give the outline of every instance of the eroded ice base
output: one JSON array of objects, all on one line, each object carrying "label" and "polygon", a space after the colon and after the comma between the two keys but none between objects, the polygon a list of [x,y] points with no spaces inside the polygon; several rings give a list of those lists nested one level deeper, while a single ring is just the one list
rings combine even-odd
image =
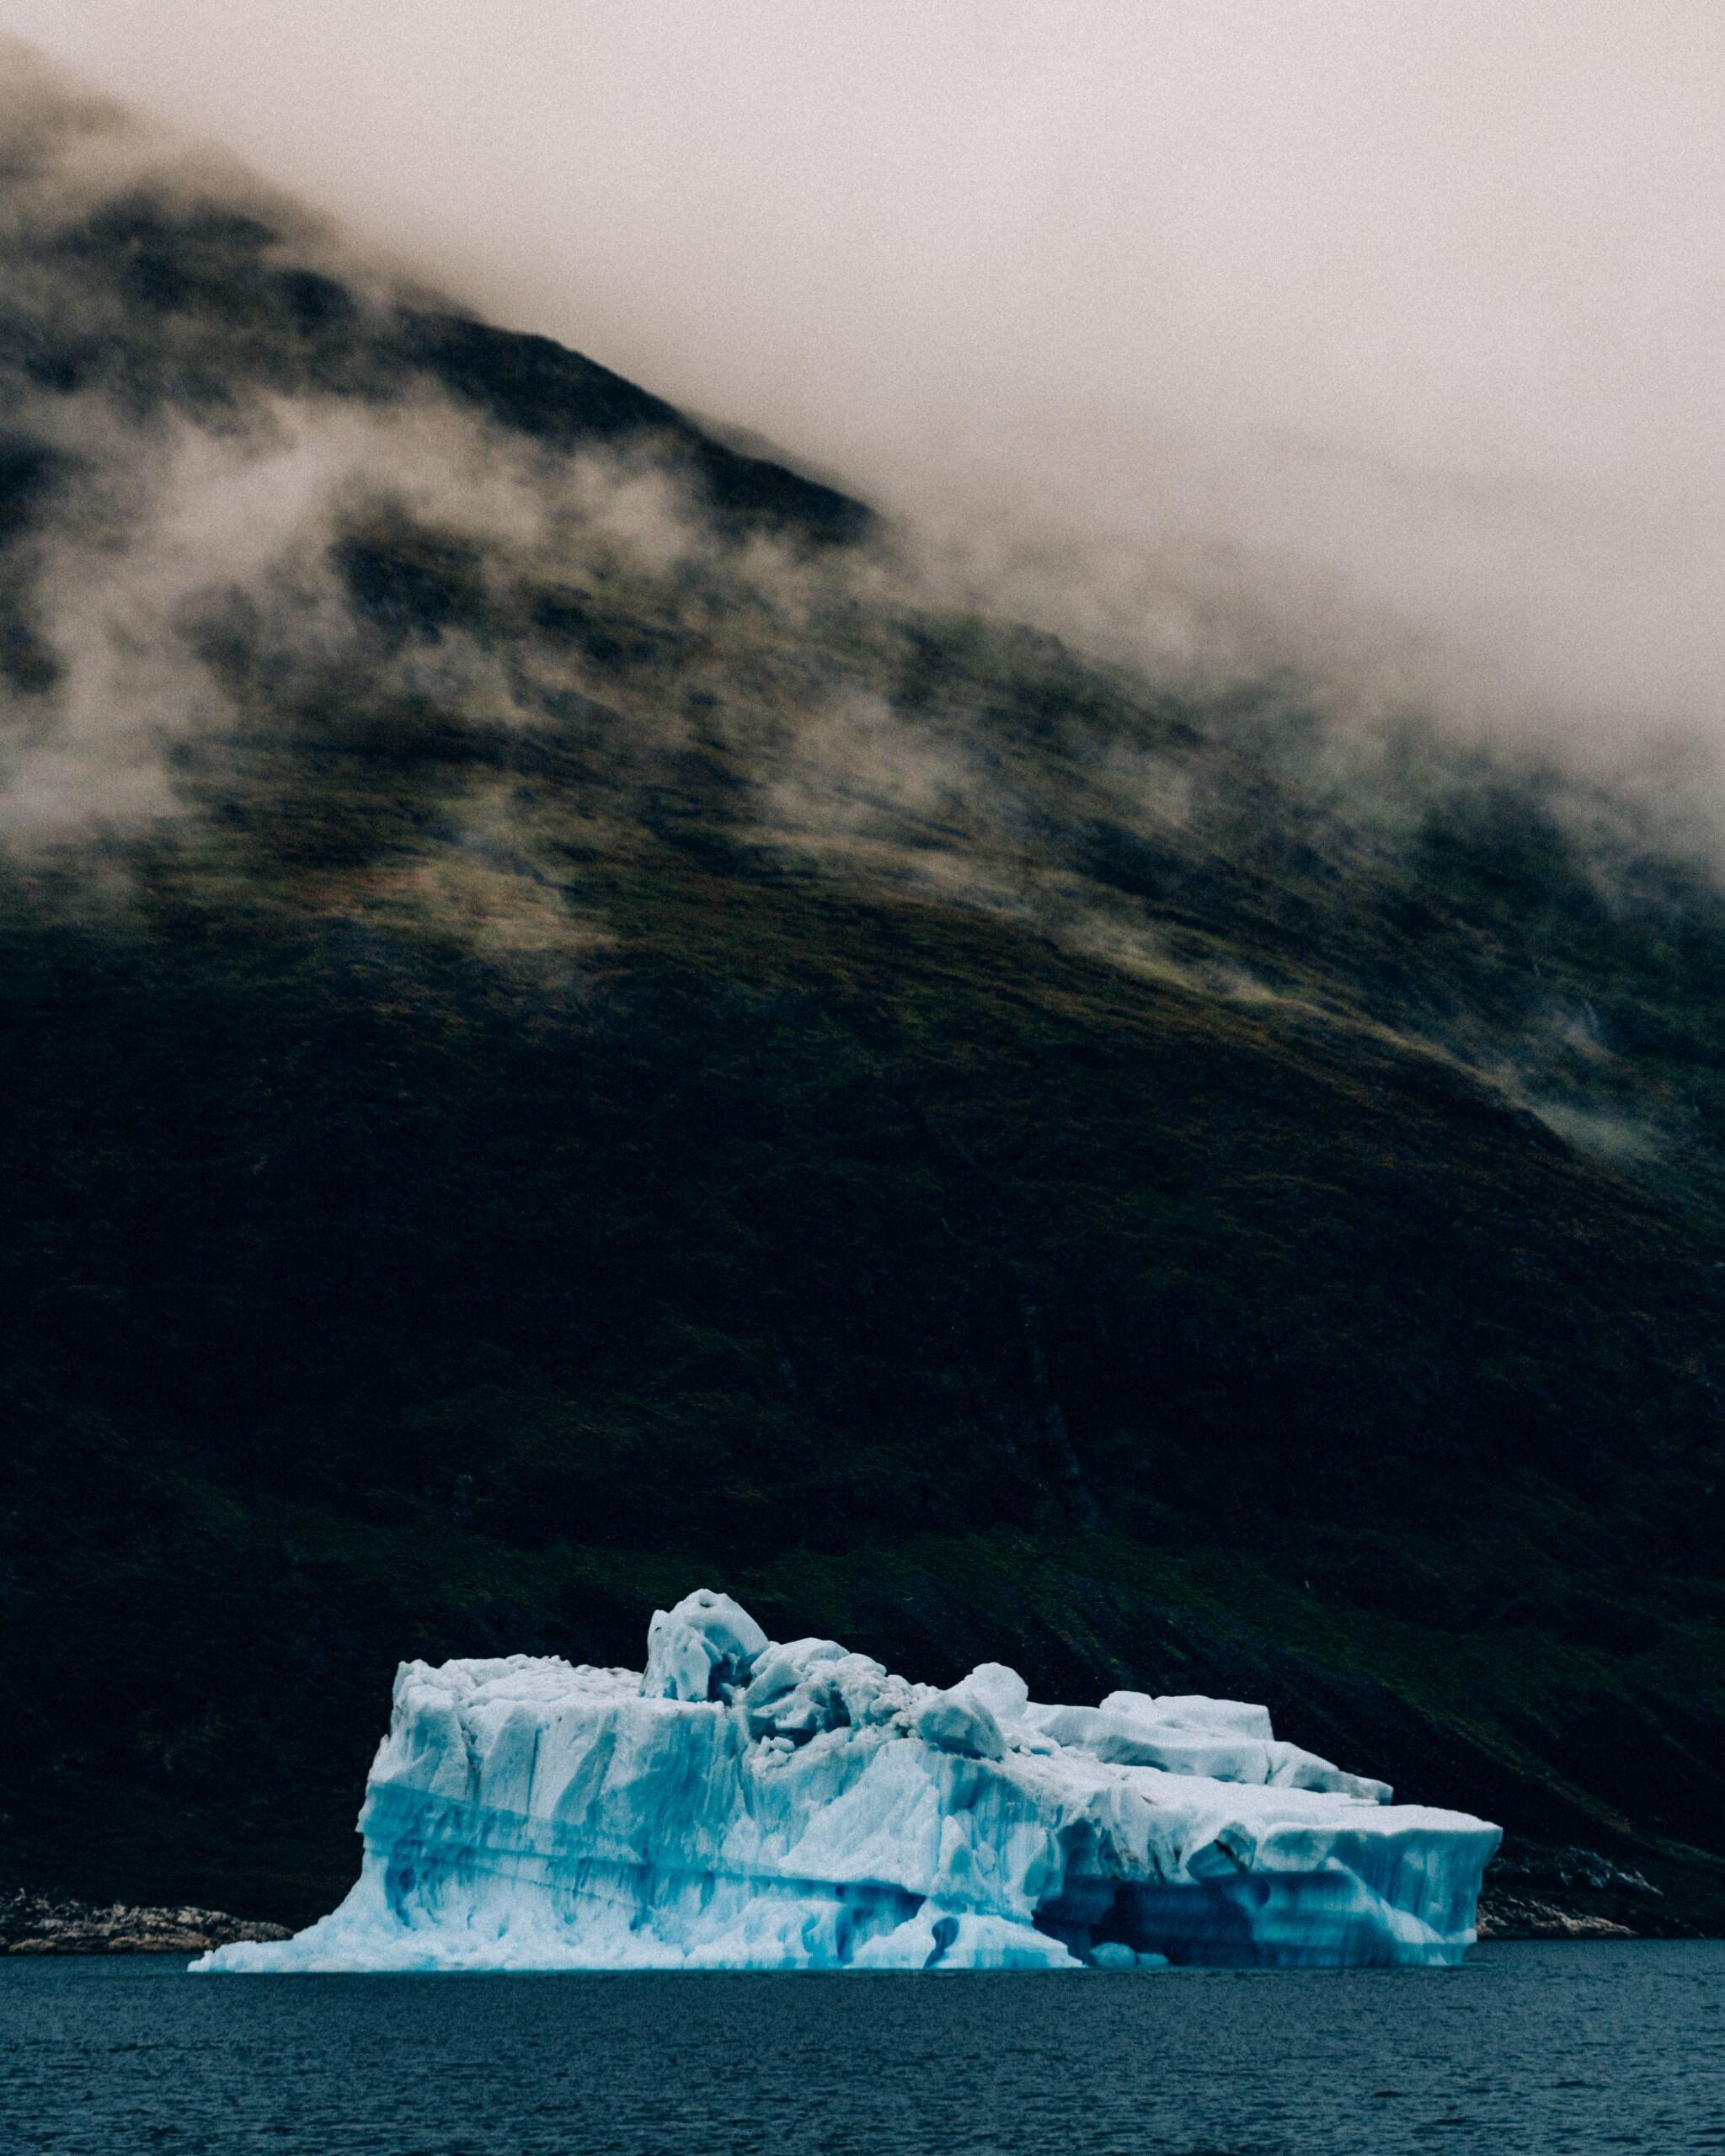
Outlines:
[{"label": "eroded ice base", "polygon": [[645,1675],[529,1657],[403,1666],[361,1814],[363,1871],[339,1908],[288,1942],[226,1946],[193,1966],[222,1971],[675,1968],[945,1968],[1455,1962],[1470,1941],[1479,1880],[1498,1830],[1464,1814],[1390,1804],[1390,1791],[1274,1739],[1266,1711],[1243,1703],[1114,1693],[1098,1708],[1037,1706],[1012,1670],[985,1664],[948,1691],[910,1684],[829,1641],[775,1644],[729,1599],[702,1591],[654,1619]]}]

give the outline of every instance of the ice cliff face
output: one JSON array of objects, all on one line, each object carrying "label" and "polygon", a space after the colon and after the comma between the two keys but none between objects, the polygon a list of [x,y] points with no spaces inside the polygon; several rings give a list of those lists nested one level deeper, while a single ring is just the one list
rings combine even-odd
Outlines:
[{"label": "ice cliff face", "polygon": [[1498,1830],[1461,1813],[1390,1804],[1391,1790],[1274,1738],[1266,1710],[1231,1701],[1114,1692],[1096,1707],[1035,1705],[1012,1669],[985,1663],[948,1690],[910,1683],[829,1639],[773,1643],[734,1601],[703,1589],[653,1618],[644,1674],[525,1657],[403,1666],[361,1815],[363,1873],[339,1908],[290,1941],[225,1946],[193,1966],[209,1970],[713,1968],[945,1968],[1455,1962],[1470,1940],[1481,1874]]}]

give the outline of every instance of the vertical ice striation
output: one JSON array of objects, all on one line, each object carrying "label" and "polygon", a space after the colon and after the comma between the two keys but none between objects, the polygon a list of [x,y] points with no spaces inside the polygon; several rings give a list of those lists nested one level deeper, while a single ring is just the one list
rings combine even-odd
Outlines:
[{"label": "vertical ice striation", "polygon": [[362,1810],[363,1871],[340,1908],[290,1941],[225,1946],[193,1966],[213,1971],[664,1968],[936,1968],[1455,1963],[1470,1941],[1480,1876],[1498,1830],[1465,1814],[1391,1804],[1390,1790],[1274,1738],[1266,1710],[1238,1702],[1116,1691],[1095,1707],[1035,1705],[1017,1672],[988,1662],[947,1690],[908,1682],[829,1639],[774,1643],[730,1598],[703,1589],[653,1618],[644,1674],[526,1657],[403,1666]]}]

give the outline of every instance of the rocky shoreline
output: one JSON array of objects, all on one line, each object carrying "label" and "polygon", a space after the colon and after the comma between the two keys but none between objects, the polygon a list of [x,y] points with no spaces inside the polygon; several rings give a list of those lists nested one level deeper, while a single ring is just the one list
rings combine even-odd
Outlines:
[{"label": "rocky shoreline", "polygon": [[1629,1869],[1597,1850],[1577,1846],[1551,1847],[1509,1838],[1488,1869],[1478,1905],[1477,1931],[1481,1941],[1517,1940],[1592,1940],[1698,1936],[1697,1929],[1676,1913],[1662,1889],[1639,1870]]},{"label": "rocky shoreline", "polygon": [[1555,1903],[1488,1890],[1481,1896],[1477,1923],[1477,1937],[1482,1943],[1509,1940],[1550,1940],[1626,1939],[1664,1935],[1642,1932],[1598,1913],[1567,1908]]},{"label": "rocky shoreline", "polygon": [[119,1904],[103,1906],[72,1898],[17,1890],[0,1895],[0,1955],[93,1955],[129,1953],[195,1954],[237,1941],[281,1940],[291,1935],[288,1927],[189,1906],[157,1908]]}]

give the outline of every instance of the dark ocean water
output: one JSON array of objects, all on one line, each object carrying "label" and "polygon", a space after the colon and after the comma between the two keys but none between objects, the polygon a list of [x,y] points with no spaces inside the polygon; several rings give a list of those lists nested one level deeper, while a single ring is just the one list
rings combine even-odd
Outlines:
[{"label": "dark ocean water", "polygon": [[1725,1942],[1491,1946],[1459,1971],[1043,1975],[184,1977],[183,1961],[157,1959],[0,1961],[0,2148],[6,2156],[226,2156],[239,2151],[320,2156],[552,2156],[552,2151],[728,2156],[728,2152],[1108,2152],[1228,2156],[1447,2150],[1517,2152],[1725,2149]]}]

